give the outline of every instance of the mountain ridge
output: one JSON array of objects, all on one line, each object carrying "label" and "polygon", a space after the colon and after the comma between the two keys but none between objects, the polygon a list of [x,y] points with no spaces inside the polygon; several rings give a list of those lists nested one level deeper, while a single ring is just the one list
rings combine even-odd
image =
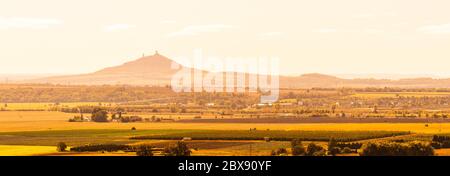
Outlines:
[{"label": "mountain ridge", "polygon": [[[171,77],[179,71],[171,68],[173,63],[179,64],[157,52],[153,55],[149,56],[144,56],[135,60],[127,62],[121,65],[105,68],[95,72],[85,74],[48,77],[23,81],[25,83],[40,83],[59,84],[82,85],[112,85],[116,84],[139,85],[170,85]],[[411,88],[450,88],[450,79],[437,79],[424,77],[420,78],[408,78],[395,80],[385,79],[362,78],[350,79],[340,78],[335,76],[317,73],[310,73],[297,76],[280,76],[280,88],[311,88],[316,87],[327,88],[350,87],[360,88],[363,87],[388,87]],[[207,74],[208,71],[197,69]]]}]

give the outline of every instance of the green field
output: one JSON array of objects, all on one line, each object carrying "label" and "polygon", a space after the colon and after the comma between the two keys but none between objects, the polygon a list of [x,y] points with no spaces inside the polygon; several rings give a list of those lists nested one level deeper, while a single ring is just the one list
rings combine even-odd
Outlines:
[{"label": "green field", "polygon": [[272,140],[281,141],[289,141],[293,139],[300,139],[306,141],[328,141],[331,137],[339,141],[354,141],[368,139],[387,137],[410,134],[407,132],[383,131],[279,131],[253,131],[235,130],[231,131],[215,130],[140,130],[136,131],[128,130],[62,130],[60,131],[41,131],[19,132],[12,132],[0,133],[0,145],[24,145],[47,146],[53,146],[60,142],[65,142],[70,146],[107,143],[123,144],[127,144],[149,139],[156,140],[179,140],[185,137],[190,137],[194,140],[264,140],[264,137],[268,137]]},{"label": "green field", "polygon": [[270,138],[270,140],[281,141],[290,141],[294,139],[299,139],[305,141],[328,141],[332,138],[334,138],[338,141],[354,141],[377,138],[389,137],[409,134],[408,132],[386,131],[283,131],[279,130],[275,131],[252,131],[236,130],[232,131],[210,130],[197,130],[193,131],[186,131],[184,132],[180,131],[175,133],[167,134],[160,134],[147,136],[143,136],[133,137],[132,139],[142,140],[145,139],[172,140],[180,140],[185,137],[189,137],[195,140],[262,140],[266,137]]}]

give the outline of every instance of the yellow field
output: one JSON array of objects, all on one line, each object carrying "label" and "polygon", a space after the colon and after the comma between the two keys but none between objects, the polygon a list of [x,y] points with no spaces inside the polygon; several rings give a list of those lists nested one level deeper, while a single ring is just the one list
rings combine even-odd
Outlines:
[{"label": "yellow field", "polygon": [[351,97],[364,98],[384,98],[382,97],[390,98],[394,98],[398,96],[407,97],[435,97],[450,96],[450,93],[448,92],[389,92],[375,93],[369,92],[371,93],[358,93],[351,95]]},{"label": "yellow field", "polygon": [[149,123],[102,123],[84,122],[76,123],[66,121],[74,115],[74,114],[55,112],[22,112],[6,111],[4,112],[0,112],[0,132],[21,131],[57,130],[88,129],[130,129],[135,126],[138,129],[208,129],[215,130],[219,129],[226,130],[247,130],[251,128],[256,128],[262,130],[270,129],[273,130],[297,130],[320,131],[326,130],[331,131],[337,131],[341,130],[348,131],[365,131],[369,130],[384,131],[410,131],[416,133],[450,133],[450,123],[438,124],[429,124],[427,128],[425,124],[415,123],[344,123],[340,124],[336,123],[332,124],[250,124],[244,123],[240,124],[230,123]]},{"label": "yellow field", "polygon": [[[66,121],[70,118],[74,116],[74,114],[64,113],[60,112],[40,111],[0,111],[0,126],[2,123],[21,122],[40,122],[57,121],[61,122],[62,121]],[[2,128],[0,128],[0,131],[2,131]]]},{"label": "yellow field", "polygon": [[[46,110],[49,108],[54,107],[56,106],[55,103],[7,103],[7,107],[6,108],[4,104],[0,104],[0,108],[2,108],[6,110],[13,110],[11,111],[18,110],[29,110],[27,109],[36,110]],[[99,102],[73,102],[69,103],[59,103],[59,105],[57,105],[57,107],[69,107],[88,106],[98,106],[99,104]],[[109,103],[101,103],[103,106],[108,105],[113,105],[115,104]]]},{"label": "yellow field", "polygon": [[27,146],[9,145],[0,145],[0,156],[26,156],[42,154],[49,153],[53,153],[56,151],[56,147],[48,146]]}]

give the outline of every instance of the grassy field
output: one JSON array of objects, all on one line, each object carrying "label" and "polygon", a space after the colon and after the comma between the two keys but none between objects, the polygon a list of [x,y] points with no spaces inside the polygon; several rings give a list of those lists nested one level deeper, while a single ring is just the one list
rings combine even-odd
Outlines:
[{"label": "grassy field", "polygon": [[29,146],[11,145],[0,145],[0,156],[25,156],[41,154],[46,153],[53,153],[56,151],[56,147],[54,146]]}]

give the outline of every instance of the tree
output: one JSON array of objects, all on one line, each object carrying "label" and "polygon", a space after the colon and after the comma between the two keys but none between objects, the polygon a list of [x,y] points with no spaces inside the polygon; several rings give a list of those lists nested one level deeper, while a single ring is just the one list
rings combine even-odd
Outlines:
[{"label": "tree", "polygon": [[325,155],[325,151],[323,147],[318,145],[314,143],[310,143],[307,147],[306,154],[304,155],[309,156],[323,156]]},{"label": "tree", "polygon": [[138,156],[153,156],[152,147],[147,145],[141,145],[139,146],[138,146],[136,154]]},{"label": "tree", "polygon": [[306,150],[303,145],[297,145],[299,146],[294,146],[292,149],[292,155],[297,156],[301,156],[306,154]]},{"label": "tree", "polygon": [[330,149],[329,148],[328,153],[329,155],[336,156],[336,155],[341,153],[341,148],[339,147],[334,147]]},{"label": "tree", "polygon": [[383,142],[381,143],[369,143],[364,145],[360,154],[362,156],[433,156],[434,154],[434,149],[430,144],[426,144],[418,142],[407,143],[405,144],[401,143],[389,142]]},{"label": "tree", "polygon": [[302,140],[296,139],[295,139],[291,141],[292,155],[296,156],[305,155],[306,151],[306,150],[303,145],[301,141]]},{"label": "tree", "polygon": [[273,156],[286,156],[288,153],[286,149],[284,148],[280,148],[275,151],[272,151],[271,154]]},{"label": "tree", "polygon": [[97,108],[95,109],[94,109],[92,113],[91,120],[95,122],[106,122],[108,121],[107,117],[108,119],[108,112],[107,112],[104,110]]},{"label": "tree", "polygon": [[328,144],[328,153],[333,156],[337,156],[335,155],[340,153],[340,149],[337,145],[337,143],[335,139],[333,138],[331,138]]},{"label": "tree", "polygon": [[168,156],[190,156],[191,152],[191,151],[187,145],[187,144],[181,141],[178,141],[175,145],[171,145],[165,148],[164,151],[165,155]]},{"label": "tree", "polygon": [[57,150],[58,152],[62,152],[66,151],[67,147],[67,145],[63,142],[59,142],[57,145]]}]

